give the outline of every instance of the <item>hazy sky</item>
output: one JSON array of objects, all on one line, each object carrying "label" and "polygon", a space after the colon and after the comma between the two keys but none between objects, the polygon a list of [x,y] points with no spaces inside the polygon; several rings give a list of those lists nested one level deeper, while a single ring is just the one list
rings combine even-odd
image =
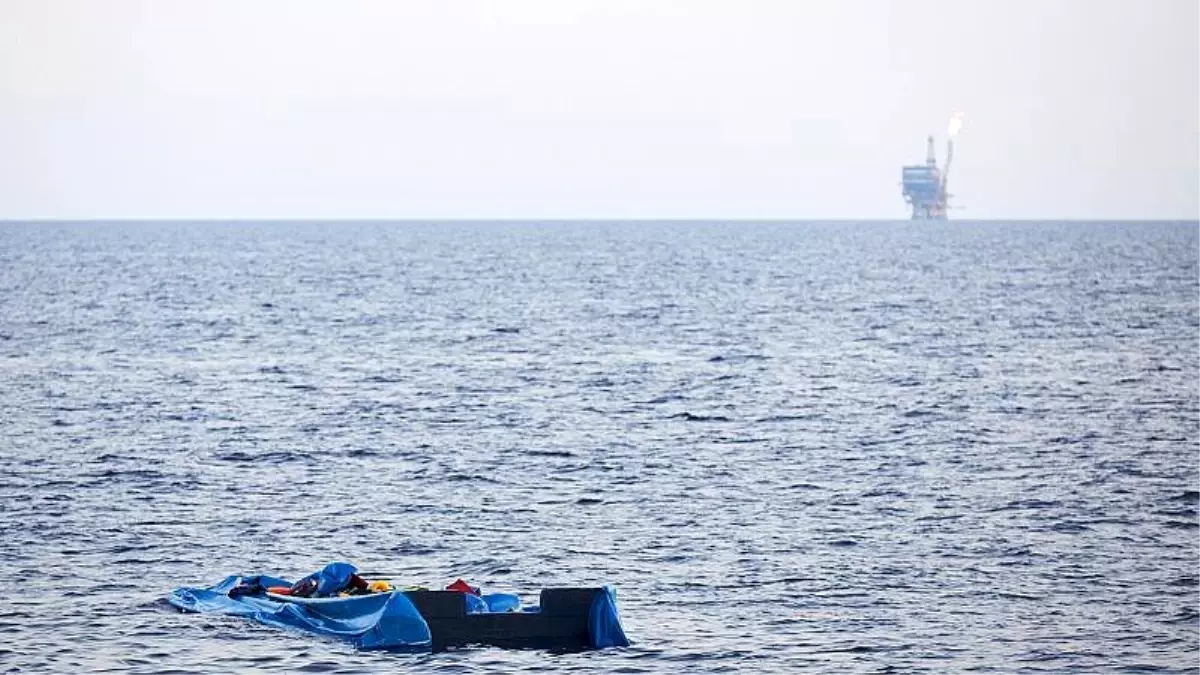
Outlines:
[{"label": "hazy sky", "polygon": [[0,0],[0,219],[145,217],[464,218],[905,218],[898,185],[901,164],[923,161],[927,133],[937,133],[942,161],[947,118],[956,110],[967,114],[949,181],[960,218],[1200,218],[1200,18],[1197,0],[730,0],[721,2],[640,0],[366,1],[242,0]]}]

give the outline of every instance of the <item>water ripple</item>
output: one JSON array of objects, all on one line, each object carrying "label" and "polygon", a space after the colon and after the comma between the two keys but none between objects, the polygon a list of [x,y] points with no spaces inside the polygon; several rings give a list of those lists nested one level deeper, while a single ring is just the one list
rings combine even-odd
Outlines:
[{"label": "water ripple", "polygon": [[[1200,265],[1196,223],[470,224],[100,224],[0,225],[0,431],[0,533],[8,563],[0,571],[0,670],[26,672],[698,672],[1198,672],[1200,477],[1195,458],[1200,435]],[[631,648],[567,653],[473,649],[437,655],[357,653],[346,645],[226,617],[179,614],[162,600],[174,586],[211,583],[234,572],[306,573],[332,559],[351,559],[374,575],[433,587],[462,577],[487,589],[518,592],[528,604],[547,585],[615,584]]]}]

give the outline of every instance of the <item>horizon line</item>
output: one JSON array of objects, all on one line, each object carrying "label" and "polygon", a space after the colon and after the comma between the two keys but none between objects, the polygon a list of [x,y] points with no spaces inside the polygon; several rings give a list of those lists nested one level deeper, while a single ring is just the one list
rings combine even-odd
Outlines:
[{"label": "horizon line", "polygon": [[601,223],[756,223],[790,224],[807,223],[887,223],[910,222],[937,223],[982,223],[997,222],[1020,223],[1200,223],[1200,217],[1116,218],[1071,217],[963,218],[936,220],[916,220],[909,218],[802,217],[798,218],[697,217],[693,218],[658,217],[481,217],[475,218],[457,217],[253,217],[160,217],[0,218],[0,225],[72,223],[85,224],[190,223],[223,224],[242,223],[320,223],[325,224],[384,223],[402,224],[463,223],[551,223],[574,224]]}]

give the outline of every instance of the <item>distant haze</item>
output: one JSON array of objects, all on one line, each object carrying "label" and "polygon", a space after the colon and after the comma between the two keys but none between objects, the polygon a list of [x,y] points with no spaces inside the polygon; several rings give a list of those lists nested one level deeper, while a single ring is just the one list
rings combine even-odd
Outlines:
[{"label": "distant haze", "polygon": [[944,161],[947,122],[953,112],[965,112],[950,181],[956,218],[1200,218],[1200,17],[1197,0],[879,0],[675,2],[550,0],[389,2],[272,0],[0,0],[0,218],[905,218],[898,185],[901,164],[923,161],[927,133],[937,135],[939,164]]}]

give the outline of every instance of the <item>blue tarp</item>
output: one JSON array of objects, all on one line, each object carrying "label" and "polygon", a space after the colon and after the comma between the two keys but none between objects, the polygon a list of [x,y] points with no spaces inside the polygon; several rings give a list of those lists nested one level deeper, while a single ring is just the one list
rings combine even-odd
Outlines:
[{"label": "blue tarp", "polygon": [[316,581],[315,597],[325,597],[335,595],[349,585],[351,577],[357,572],[357,568],[352,564],[344,562],[331,562],[321,570],[302,579],[297,584],[310,580]]},{"label": "blue tarp", "polygon": [[605,586],[602,592],[597,594],[593,600],[589,614],[588,625],[592,646],[598,648],[621,646],[626,646],[630,644],[625,634],[617,613],[615,591],[612,587]]},{"label": "blue tarp", "polygon": [[[349,641],[361,649],[430,650],[432,643],[429,626],[411,601],[402,593],[385,593],[350,597],[343,600],[316,605],[279,602],[260,596],[246,595],[231,599],[227,593],[242,581],[243,577],[235,575],[210,588],[180,588],[171,593],[167,601],[185,611],[234,615],[254,619],[263,623],[284,628],[296,628]],[[291,582],[268,576],[259,576],[259,582],[264,586],[292,586]]]}]

